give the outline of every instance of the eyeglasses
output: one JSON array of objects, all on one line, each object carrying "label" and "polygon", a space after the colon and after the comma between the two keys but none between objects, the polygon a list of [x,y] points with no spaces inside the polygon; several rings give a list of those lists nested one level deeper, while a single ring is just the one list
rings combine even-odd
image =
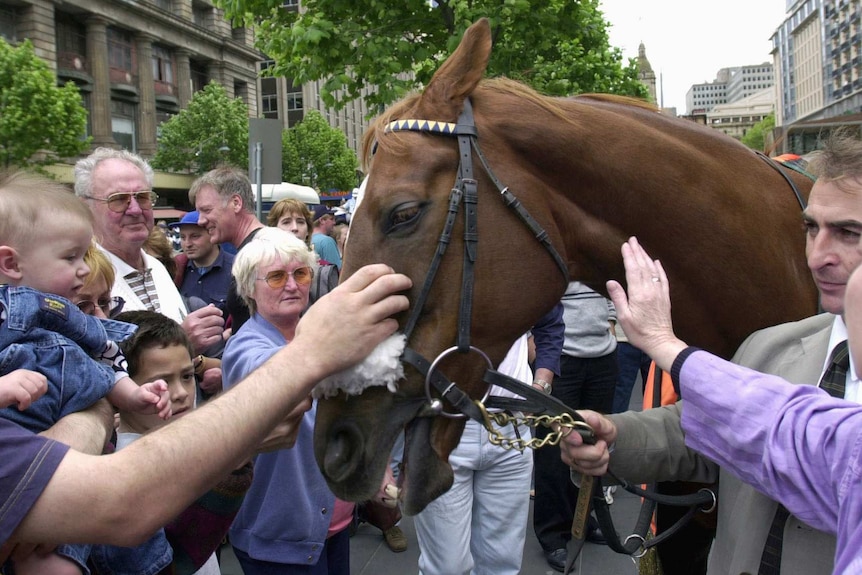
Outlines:
[{"label": "eyeglasses", "polygon": [[114,318],[121,313],[125,303],[124,299],[118,296],[102,298],[95,302],[91,300],[85,300],[77,303],[78,308],[84,313],[88,315],[94,315],[97,306],[108,318]]},{"label": "eyeglasses", "polygon": [[153,206],[158,199],[158,195],[151,190],[141,190],[141,191],[129,193],[117,193],[109,195],[105,198],[101,198],[90,196],[82,196],[85,198],[106,203],[109,210],[116,213],[122,213],[126,211],[131,203],[131,199],[134,198],[142,210],[148,210],[153,208]]},{"label": "eyeglasses", "polygon": [[278,270],[270,272],[263,278],[255,278],[258,280],[265,281],[270,288],[275,289],[283,288],[289,277],[293,277],[294,281],[299,285],[309,285],[313,277],[313,270],[309,267],[300,267],[291,272],[284,270]]}]

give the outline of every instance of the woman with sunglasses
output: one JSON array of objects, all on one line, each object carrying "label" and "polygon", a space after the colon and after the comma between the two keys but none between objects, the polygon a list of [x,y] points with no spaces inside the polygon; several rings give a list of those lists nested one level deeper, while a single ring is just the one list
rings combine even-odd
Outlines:
[{"label": "woman with sunglasses", "polygon": [[111,297],[111,287],[114,283],[115,273],[112,264],[105,254],[94,245],[91,245],[84,256],[84,260],[90,269],[90,273],[86,277],[82,286],[72,300],[83,313],[104,319],[113,318],[121,312],[125,303],[123,299],[117,296]]},{"label": "woman with sunglasses", "polygon": [[[347,528],[352,518],[353,504],[337,500],[328,487],[314,459],[312,435],[317,407],[313,405],[303,418],[294,448],[262,454],[256,458],[253,482],[230,530],[230,539],[245,575],[289,572],[294,573],[330,575],[349,573],[349,537]],[[226,389],[235,385],[293,340],[300,317],[308,305],[309,289],[318,265],[317,258],[299,238],[279,228],[268,227],[262,229],[237,255],[232,268],[238,294],[248,307],[252,317],[228,340],[222,359],[223,376]]]}]

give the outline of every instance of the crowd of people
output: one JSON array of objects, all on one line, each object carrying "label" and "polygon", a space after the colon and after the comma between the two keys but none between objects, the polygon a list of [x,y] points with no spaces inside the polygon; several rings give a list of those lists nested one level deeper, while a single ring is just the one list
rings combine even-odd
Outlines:
[{"label": "crowd of people", "polygon": [[[410,280],[383,265],[366,266],[337,286],[348,224],[329,208],[288,199],[274,205],[265,224],[255,216],[251,183],[238,168],[218,168],[196,179],[188,194],[195,209],[166,227],[154,225],[153,169],[133,152],[100,148],[76,164],[74,195],[58,183],[17,172],[0,180],[0,483],[4,500],[0,521],[0,563],[3,573],[219,573],[218,551],[227,537],[244,573],[349,574],[349,528],[356,520],[355,504],[334,497],[317,466],[311,446],[316,409],[308,394],[316,382],[361,360],[398,328],[392,316],[406,309]],[[862,352],[862,275],[853,272],[862,261],[862,141],[839,131],[826,140],[808,168],[818,176],[803,214],[807,259],[825,314],[753,333],[729,363],[686,345],[672,334],[668,278],[633,237],[622,248],[628,294],[616,280],[608,283],[609,300],[573,281],[560,303],[516,342],[498,369],[579,409],[599,439],[586,446],[577,433],[536,453],[508,451],[490,444],[483,426],[470,421],[450,458],[456,484],[415,518],[420,574],[515,573],[521,571],[531,492],[535,498],[533,525],[550,568],[563,571],[577,491],[571,474],[602,475],[609,469],[630,481],[721,481],[717,534],[704,573],[862,573],[859,531],[859,429],[862,423],[857,363]],[[634,382],[647,357],[671,375],[683,401],[660,409],[625,412]],[[398,449],[373,503],[397,508]],[[408,546],[395,518],[380,529],[394,552]],[[603,544],[602,532],[591,522],[587,540]],[[529,439],[532,429],[513,425],[508,434]],[[166,234],[179,237],[179,254]]]}]

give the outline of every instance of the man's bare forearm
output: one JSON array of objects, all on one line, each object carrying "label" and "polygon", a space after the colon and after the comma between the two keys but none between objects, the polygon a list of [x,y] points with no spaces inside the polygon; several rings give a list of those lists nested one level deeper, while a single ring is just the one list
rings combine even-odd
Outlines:
[{"label": "man's bare forearm", "polygon": [[112,406],[103,398],[85,410],[65,416],[47,430],[41,433],[41,435],[66,444],[78,451],[89,454],[96,455],[101,454],[113,428],[114,419]]}]

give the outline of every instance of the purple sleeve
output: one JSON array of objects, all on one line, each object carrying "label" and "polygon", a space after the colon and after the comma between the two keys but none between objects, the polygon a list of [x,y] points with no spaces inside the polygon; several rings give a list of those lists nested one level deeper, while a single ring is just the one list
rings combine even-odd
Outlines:
[{"label": "purple sleeve", "polygon": [[533,365],[534,369],[545,368],[553,372],[556,376],[560,376],[560,361],[564,340],[565,324],[563,320],[563,303],[557,303],[552,309],[535,324],[531,331],[534,338],[536,350],[536,357]]},{"label": "purple sleeve", "polygon": [[701,453],[768,496],[784,504],[796,517],[815,528],[833,533],[841,532],[840,525],[858,525],[862,519],[862,500],[858,504],[862,474],[862,405],[831,397],[814,386],[791,384],[777,377],[760,373],[728,362],[699,350],[692,354],[681,367],[680,380],[683,400],[682,421],[686,445]]},{"label": "purple sleeve", "polygon": [[5,543],[41,494],[68,450],[68,446],[33,434],[8,421],[0,420],[0,496],[3,502],[0,508],[0,544]]}]

